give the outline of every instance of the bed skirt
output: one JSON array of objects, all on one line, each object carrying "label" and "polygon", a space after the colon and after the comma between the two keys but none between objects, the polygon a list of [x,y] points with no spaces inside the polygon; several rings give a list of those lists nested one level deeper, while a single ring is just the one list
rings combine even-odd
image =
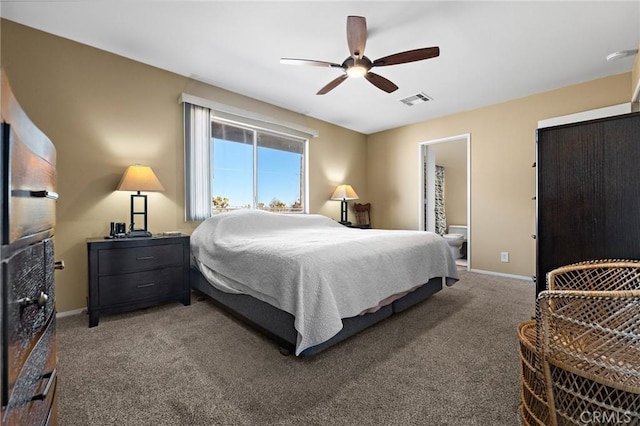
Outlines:
[{"label": "bed skirt", "polygon": [[[247,323],[274,340],[283,348],[294,354],[297,340],[297,332],[294,327],[294,316],[271,305],[248,295],[225,293],[213,287],[197,269],[192,268],[190,278],[191,288],[207,295],[215,304],[239,319]],[[299,355],[306,356],[313,355],[369,327],[394,314],[405,310],[429,297],[442,289],[443,278],[437,277],[401,298],[375,312],[349,318],[342,319],[343,327],[341,331],[325,342],[306,349]]]}]

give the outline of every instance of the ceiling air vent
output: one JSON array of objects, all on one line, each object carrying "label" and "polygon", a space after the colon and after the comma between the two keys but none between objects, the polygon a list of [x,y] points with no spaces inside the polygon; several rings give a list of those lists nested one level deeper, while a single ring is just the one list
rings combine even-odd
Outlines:
[{"label": "ceiling air vent", "polygon": [[413,106],[422,103],[427,102],[434,99],[424,93],[420,92],[420,93],[401,99],[401,102],[408,106]]}]

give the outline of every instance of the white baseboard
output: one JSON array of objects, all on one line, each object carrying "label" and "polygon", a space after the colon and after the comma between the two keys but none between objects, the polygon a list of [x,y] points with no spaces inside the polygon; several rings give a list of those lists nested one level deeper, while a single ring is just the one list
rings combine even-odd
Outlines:
[{"label": "white baseboard", "polygon": [[491,275],[509,278],[526,281],[533,282],[533,278],[530,276],[525,276],[510,274],[501,273],[492,271],[481,270],[475,269],[471,269],[468,271],[487,275]]},{"label": "white baseboard", "polygon": [[80,309],[73,310],[69,311],[61,312],[56,313],[56,318],[58,318],[76,315],[84,313],[87,311],[87,308],[82,308]]}]

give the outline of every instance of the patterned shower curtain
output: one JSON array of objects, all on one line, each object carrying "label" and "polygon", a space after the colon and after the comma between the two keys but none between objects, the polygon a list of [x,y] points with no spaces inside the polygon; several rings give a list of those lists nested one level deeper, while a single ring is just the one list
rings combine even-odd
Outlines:
[{"label": "patterned shower curtain", "polygon": [[445,171],[444,167],[436,165],[435,180],[435,233],[442,235],[446,234],[447,228],[445,209],[445,195],[444,191],[445,183]]}]

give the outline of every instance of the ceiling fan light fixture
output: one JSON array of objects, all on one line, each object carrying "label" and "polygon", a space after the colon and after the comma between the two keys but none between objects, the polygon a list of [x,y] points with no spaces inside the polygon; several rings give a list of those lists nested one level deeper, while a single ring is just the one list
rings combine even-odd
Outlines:
[{"label": "ceiling fan light fixture", "polygon": [[366,18],[359,16],[347,16],[347,43],[351,54],[340,64],[323,61],[289,58],[282,58],[281,62],[286,64],[319,66],[337,68],[341,68],[344,72],[321,88],[316,94],[324,95],[351,77],[363,77],[371,84],[387,93],[391,93],[397,90],[398,86],[389,80],[370,70],[374,67],[380,67],[401,64],[429,59],[439,56],[440,50],[438,46],[432,47],[415,49],[385,56],[372,61],[363,54],[367,37]]},{"label": "ceiling fan light fixture", "polygon": [[358,65],[356,65],[349,67],[346,71],[347,75],[350,77],[362,77],[369,71],[366,67]]}]

